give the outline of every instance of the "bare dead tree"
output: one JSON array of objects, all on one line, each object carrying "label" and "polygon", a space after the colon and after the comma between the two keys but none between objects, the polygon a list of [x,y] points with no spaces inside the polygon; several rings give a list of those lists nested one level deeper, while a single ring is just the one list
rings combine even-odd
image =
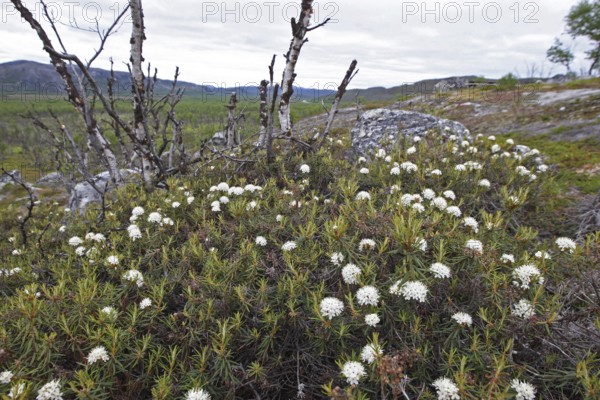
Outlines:
[{"label": "bare dead tree", "polygon": [[[32,14],[28,8],[24,6],[21,0],[11,0],[16,9],[24,20],[28,22],[32,29],[36,31],[37,35],[44,45],[44,49],[49,55],[53,66],[64,82],[68,100],[73,105],[83,118],[86,126],[89,140],[95,147],[97,152],[107,167],[113,181],[117,184],[121,184],[123,181],[119,168],[116,156],[112,150],[108,141],[102,132],[94,115],[93,109],[90,108],[85,99],[85,94],[80,91],[73,80],[73,78],[65,62],[65,58],[57,51],[45,30]],[[54,26],[53,22],[50,23]]]},{"label": "bare dead tree", "polygon": [[313,13],[313,0],[302,0],[301,7],[301,12],[298,20],[291,18],[291,25],[293,37],[288,51],[285,55],[286,65],[284,69],[281,85],[281,98],[279,106],[280,129],[284,133],[291,136],[292,125],[290,115],[290,104],[293,93],[293,84],[297,75],[295,72],[296,67],[302,47],[309,40],[305,37],[307,33],[324,25],[329,22],[330,18],[326,19],[323,23],[319,24],[314,27],[309,27]]},{"label": "bare dead tree", "polygon": [[[326,139],[330,133],[333,123],[338,112],[338,108],[341,101],[346,91],[349,84],[359,71],[360,70],[355,70],[357,65],[357,61],[353,60],[350,65],[349,69],[347,70],[346,74],[338,88],[338,89],[331,108],[328,112],[328,117],[325,129],[324,128],[323,136],[319,143],[314,149],[317,153],[323,145]],[[312,142],[317,142],[319,139],[319,132],[313,138]]]},{"label": "bare dead tree", "polygon": [[19,176],[15,173],[9,172],[2,167],[1,169],[3,173],[10,178],[16,184],[22,187],[28,193],[28,197],[27,214],[20,220],[19,227],[21,233],[22,239],[22,245],[25,246],[28,244],[28,235],[26,227],[27,223],[33,216],[33,210],[36,204],[37,198],[34,192],[32,187],[28,184]]},{"label": "bare dead tree", "polygon": [[226,147],[231,148],[238,144],[235,134],[236,132],[236,126],[237,118],[235,114],[237,103],[237,96],[235,92],[233,92],[230,97],[229,104],[225,105],[228,110],[228,120],[227,124],[225,128],[225,133]]}]

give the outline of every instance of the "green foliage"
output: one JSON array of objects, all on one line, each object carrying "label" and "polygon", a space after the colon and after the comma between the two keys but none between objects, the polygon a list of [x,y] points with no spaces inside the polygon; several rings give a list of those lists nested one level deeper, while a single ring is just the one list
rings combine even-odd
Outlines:
[{"label": "green foliage", "polygon": [[564,45],[559,39],[555,39],[554,45],[549,48],[547,52],[547,57],[550,62],[563,65],[567,70],[567,72],[570,72],[570,65],[574,58],[574,54],[568,48],[564,47]]},{"label": "green foliage", "polygon": [[[98,399],[127,398],[182,399],[191,389],[205,390],[215,398],[295,398],[300,391],[308,398],[330,397],[354,399],[399,398],[436,399],[434,384],[442,376],[453,382],[462,399],[514,398],[513,378],[534,385],[540,398],[596,398],[599,388],[597,299],[591,291],[598,281],[600,235],[590,236],[572,252],[559,248],[554,239],[538,234],[540,221],[557,217],[547,202],[553,174],[536,163],[536,153],[518,154],[512,144],[480,138],[474,144],[443,141],[429,134],[420,142],[402,141],[389,155],[348,162],[348,138],[335,136],[323,152],[303,158],[290,152],[271,165],[261,162],[243,169],[221,161],[203,168],[197,176],[167,182],[171,190],[147,193],[132,185],[118,190],[108,202],[106,219],[98,224],[94,208],[79,216],[49,203],[39,203],[27,228],[30,246],[23,248],[16,218],[22,210],[15,205],[1,216],[0,253],[5,260],[0,277],[0,370],[14,373],[9,384],[0,384],[1,396],[23,383],[25,397],[33,399],[44,384],[58,378],[64,398]],[[408,282],[419,282],[428,289],[425,301],[407,299],[401,288]],[[360,362],[365,372],[354,387],[342,373],[351,361]],[[525,285],[515,274],[516,267],[530,264],[540,272]],[[343,304],[343,310],[324,310],[322,300],[333,297]],[[431,268],[435,262],[448,266],[450,277],[439,277]],[[516,316],[517,304],[530,304],[533,315]],[[360,271],[351,282],[343,271],[351,262]],[[473,322],[457,323],[457,312],[467,313]],[[409,173],[406,162],[412,162],[418,169]],[[376,291],[377,297],[363,297],[367,290]],[[377,350],[369,357],[366,346]]]},{"label": "green foliage", "polygon": [[500,90],[508,90],[516,88],[518,84],[518,79],[513,73],[509,73],[501,77],[498,81],[498,85]]},{"label": "green foliage", "polygon": [[600,60],[600,1],[596,0],[581,0],[577,5],[572,8],[566,18],[566,31],[574,38],[583,37],[594,43],[594,47],[587,52],[588,57],[592,62],[590,69],[590,73],[599,67],[598,63]]}]

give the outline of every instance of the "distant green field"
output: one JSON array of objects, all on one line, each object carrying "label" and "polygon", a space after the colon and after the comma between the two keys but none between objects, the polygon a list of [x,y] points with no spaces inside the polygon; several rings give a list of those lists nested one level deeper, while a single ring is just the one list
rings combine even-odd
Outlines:
[{"label": "distant green field", "polygon": [[[33,113],[52,129],[58,128],[58,124],[51,116],[49,109],[56,114],[61,122],[70,127],[71,131],[75,133],[76,139],[82,146],[86,136],[82,134],[84,128],[81,120],[70,104],[63,100],[52,100],[36,101],[32,99],[25,101],[11,99],[0,102],[0,165],[7,169],[19,169],[27,173],[27,171],[51,171],[54,166],[49,135],[35,127],[26,114]],[[203,99],[198,97],[184,98],[176,107],[177,117],[184,121],[183,131],[186,147],[190,149],[197,148],[203,140],[211,137],[217,132],[223,130],[227,117],[227,99],[213,98]],[[245,117],[241,127],[243,136],[255,133],[259,130],[259,101],[242,100],[238,104],[237,112],[243,112]],[[292,104],[292,120],[296,121],[323,113],[323,106],[316,102],[297,102]],[[116,144],[116,137],[111,131],[107,114],[98,112],[99,118],[110,141]],[[118,107],[127,119],[130,115],[131,105],[125,101],[119,101]]]}]

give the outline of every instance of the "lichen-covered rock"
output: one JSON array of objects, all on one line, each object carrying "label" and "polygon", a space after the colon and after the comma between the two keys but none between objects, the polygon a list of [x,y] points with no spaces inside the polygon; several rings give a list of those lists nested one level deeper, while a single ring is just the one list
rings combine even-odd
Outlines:
[{"label": "lichen-covered rock", "polygon": [[390,150],[400,137],[408,136],[412,137],[417,136],[422,137],[428,132],[434,132],[445,137],[455,135],[462,140],[472,140],[469,130],[462,124],[451,120],[443,119],[430,115],[412,111],[383,109],[374,109],[364,113],[351,132],[352,145],[355,153],[359,155],[367,155],[373,151],[382,148]]},{"label": "lichen-covered rock", "polygon": [[[68,207],[72,210],[78,210],[82,212],[90,203],[98,203],[102,201],[102,194],[114,188],[114,184],[111,180],[110,174],[107,170],[93,177],[93,182],[98,190],[95,189],[89,182],[85,181],[76,184],[69,198]],[[132,178],[137,175],[137,171],[133,170],[121,170],[122,177],[127,180]]]}]

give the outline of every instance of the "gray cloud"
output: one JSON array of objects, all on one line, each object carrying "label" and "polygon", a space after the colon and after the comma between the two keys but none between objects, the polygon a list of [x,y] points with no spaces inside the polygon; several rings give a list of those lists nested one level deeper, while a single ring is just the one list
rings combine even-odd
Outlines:
[{"label": "gray cloud", "polygon": [[[337,21],[310,33],[298,66],[298,83],[313,87],[339,81],[353,57],[359,61],[360,72],[353,83],[354,87],[393,86],[426,78],[468,74],[481,74],[491,77],[499,77],[511,71],[526,75],[527,65],[544,65],[546,73],[551,72],[551,65],[544,61],[546,50],[563,31],[564,17],[577,0],[545,1],[484,0],[478,1],[399,1],[395,0],[359,1],[334,1],[322,0],[315,5],[315,17],[319,22],[330,16]],[[181,70],[181,79],[198,83],[215,82],[230,85],[256,82],[266,77],[268,64],[273,53],[278,55],[278,77],[291,35],[288,19],[297,13],[299,1],[257,2],[172,0],[168,2],[144,2],[147,36],[144,55],[159,71],[161,77],[169,78],[177,65]],[[90,27],[94,17],[98,16],[102,25],[107,26],[118,10],[122,9],[124,1],[99,0],[78,2],[52,2],[53,8],[60,16],[60,27],[69,51],[90,57],[99,42],[94,34],[66,26],[71,16],[83,28]],[[4,1],[2,11],[0,62],[22,59],[48,61],[34,32],[12,11],[10,2]],[[106,68],[111,55],[120,70],[128,59],[129,24],[125,23],[111,39],[102,57],[97,60],[95,66]],[[581,65],[586,44],[582,42],[575,45],[578,56],[577,66]],[[559,67],[553,67],[553,73],[563,72]],[[27,5],[40,12],[30,0]]]}]

